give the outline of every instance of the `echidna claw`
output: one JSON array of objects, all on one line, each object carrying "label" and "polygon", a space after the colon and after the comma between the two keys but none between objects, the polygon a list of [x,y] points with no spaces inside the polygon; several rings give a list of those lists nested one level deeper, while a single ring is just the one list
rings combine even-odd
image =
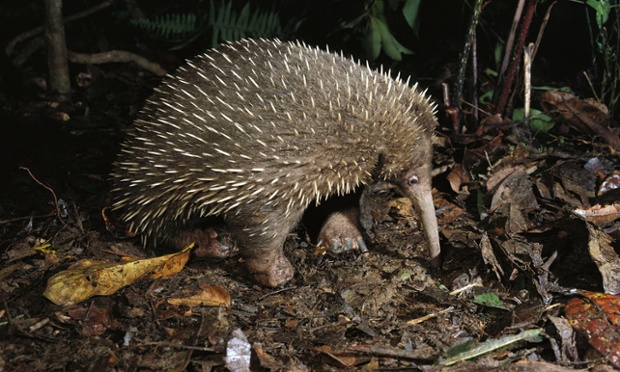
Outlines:
[{"label": "echidna claw", "polygon": [[342,252],[341,248],[342,246],[338,240],[333,240],[331,243],[331,248],[332,252],[336,253],[340,253]]},{"label": "echidna claw", "polygon": [[[351,251],[358,250],[362,253],[368,252],[367,246],[362,237],[358,237],[356,238],[340,238],[330,239],[329,250],[333,253],[339,254],[347,251]],[[323,246],[325,245],[323,240],[317,241],[317,246]]]},{"label": "echidna claw", "polygon": [[366,244],[362,237],[358,237],[357,240],[358,245],[361,252],[363,253],[367,253],[368,251],[367,245]]}]

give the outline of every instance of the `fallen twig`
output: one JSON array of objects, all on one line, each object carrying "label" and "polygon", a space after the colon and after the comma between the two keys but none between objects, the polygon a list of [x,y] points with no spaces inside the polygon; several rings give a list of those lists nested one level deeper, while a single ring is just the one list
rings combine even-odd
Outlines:
[{"label": "fallen twig", "polygon": [[131,62],[135,63],[142,68],[158,76],[165,76],[168,72],[159,64],[151,61],[139,55],[130,52],[117,50],[113,50],[105,52],[93,54],[84,54],[71,51],[68,51],[68,60],[74,63],[99,64],[108,63],[122,63]]},{"label": "fallen twig", "polygon": [[56,209],[56,213],[58,218],[62,223],[63,221],[61,215],[60,209],[59,205],[58,200],[54,192],[51,188],[44,184],[36,178],[28,168],[21,166],[20,165],[19,169],[25,170],[35,182],[49,191],[52,195],[53,196]]}]

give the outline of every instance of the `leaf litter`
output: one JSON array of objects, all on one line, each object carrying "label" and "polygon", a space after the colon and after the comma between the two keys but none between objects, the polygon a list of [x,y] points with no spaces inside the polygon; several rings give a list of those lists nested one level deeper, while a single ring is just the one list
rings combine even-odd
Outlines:
[{"label": "leaf litter", "polygon": [[[91,369],[262,370],[283,371],[358,369],[402,369],[449,365],[475,368],[618,366],[617,334],[618,280],[617,168],[615,157],[583,136],[567,136],[561,148],[540,150],[514,142],[509,124],[486,127],[475,136],[454,142],[463,150],[458,158],[450,147],[437,148],[434,198],[441,234],[444,261],[440,269],[430,270],[423,236],[412,205],[389,189],[363,194],[361,220],[370,250],[364,253],[347,252],[339,255],[315,249],[306,223],[286,242],[286,252],[298,272],[292,282],[279,289],[260,288],[250,280],[239,257],[208,261],[192,258],[172,265],[168,274],[151,275],[153,270],[137,271],[138,265],[164,267],[171,257],[141,250],[135,239],[119,238],[107,232],[99,215],[106,199],[105,168],[93,168],[91,151],[113,154],[96,130],[82,138],[84,146],[72,152],[80,155],[71,174],[60,171],[68,156],[62,152],[41,162],[49,165],[44,182],[67,204],[62,221],[54,218],[56,208],[48,191],[18,171],[3,185],[2,204],[4,241],[0,270],[0,297],[5,305],[0,312],[0,363],[7,370]],[[117,260],[119,256],[140,257],[133,264]],[[93,118],[89,128],[108,125]],[[45,296],[63,294],[61,300],[49,301]],[[540,134],[548,141],[557,124],[550,132]],[[23,200],[19,189],[34,197]]]}]

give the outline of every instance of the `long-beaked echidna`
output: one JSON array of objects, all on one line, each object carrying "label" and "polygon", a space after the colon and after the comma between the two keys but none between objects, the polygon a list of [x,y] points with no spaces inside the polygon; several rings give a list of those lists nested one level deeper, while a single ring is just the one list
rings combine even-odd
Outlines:
[{"label": "long-beaked echidna", "polygon": [[411,199],[420,215],[433,264],[438,263],[440,251],[437,223],[431,193],[432,132],[436,125],[433,106],[425,95],[400,80],[359,65],[353,60],[301,44],[268,40],[245,40],[224,45],[189,61],[174,74],[167,76],[137,116],[134,130],[124,143],[113,175],[113,208],[122,210],[121,217],[133,232],[141,234],[146,244],[174,239],[189,221],[211,215],[222,216],[229,232],[240,248],[248,269],[259,283],[270,286],[280,285],[293,277],[293,268],[283,253],[284,241],[310,203],[350,192],[359,186],[382,180],[390,182]]}]

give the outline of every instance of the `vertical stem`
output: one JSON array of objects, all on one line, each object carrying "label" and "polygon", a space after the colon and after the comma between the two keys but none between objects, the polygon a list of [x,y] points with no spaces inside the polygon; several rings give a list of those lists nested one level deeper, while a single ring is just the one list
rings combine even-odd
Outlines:
[{"label": "vertical stem", "polygon": [[45,30],[45,35],[47,46],[47,58],[48,64],[50,89],[58,93],[62,101],[67,100],[71,89],[69,75],[65,37],[62,14],[62,0],[45,0],[46,17]]},{"label": "vertical stem", "polygon": [[453,105],[460,109],[461,105],[461,100],[464,83],[467,64],[473,40],[475,36],[475,33],[481,11],[483,0],[476,0],[473,13],[466,40],[460,57],[459,68],[457,79],[452,102]]},{"label": "vertical stem", "polygon": [[531,43],[525,47],[524,62],[524,118],[526,129],[529,125],[530,115],[531,87],[531,72],[532,56],[535,44]]},{"label": "vertical stem", "polygon": [[507,39],[504,52],[504,56],[502,62],[499,72],[499,76],[503,76],[509,63],[509,59],[513,49],[514,41],[515,36],[518,24],[522,14],[525,0],[519,0],[519,2],[516,9],[508,39]]},{"label": "vertical stem", "polygon": [[472,96],[472,100],[474,120],[475,123],[478,123],[479,117],[478,103],[477,94],[477,83],[478,79],[477,68],[477,37],[475,34],[472,43],[471,56],[472,78],[472,90],[471,88]]},{"label": "vertical stem", "polygon": [[496,101],[497,102],[494,113],[497,114],[503,115],[507,105],[511,87],[512,87],[517,71],[519,68],[525,42],[537,4],[537,0],[528,0],[526,11],[523,17],[519,31],[518,41],[517,44],[513,50],[513,57],[507,70],[506,74],[502,76],[498,88],[501,89],[500,94],[497,96]]}]

